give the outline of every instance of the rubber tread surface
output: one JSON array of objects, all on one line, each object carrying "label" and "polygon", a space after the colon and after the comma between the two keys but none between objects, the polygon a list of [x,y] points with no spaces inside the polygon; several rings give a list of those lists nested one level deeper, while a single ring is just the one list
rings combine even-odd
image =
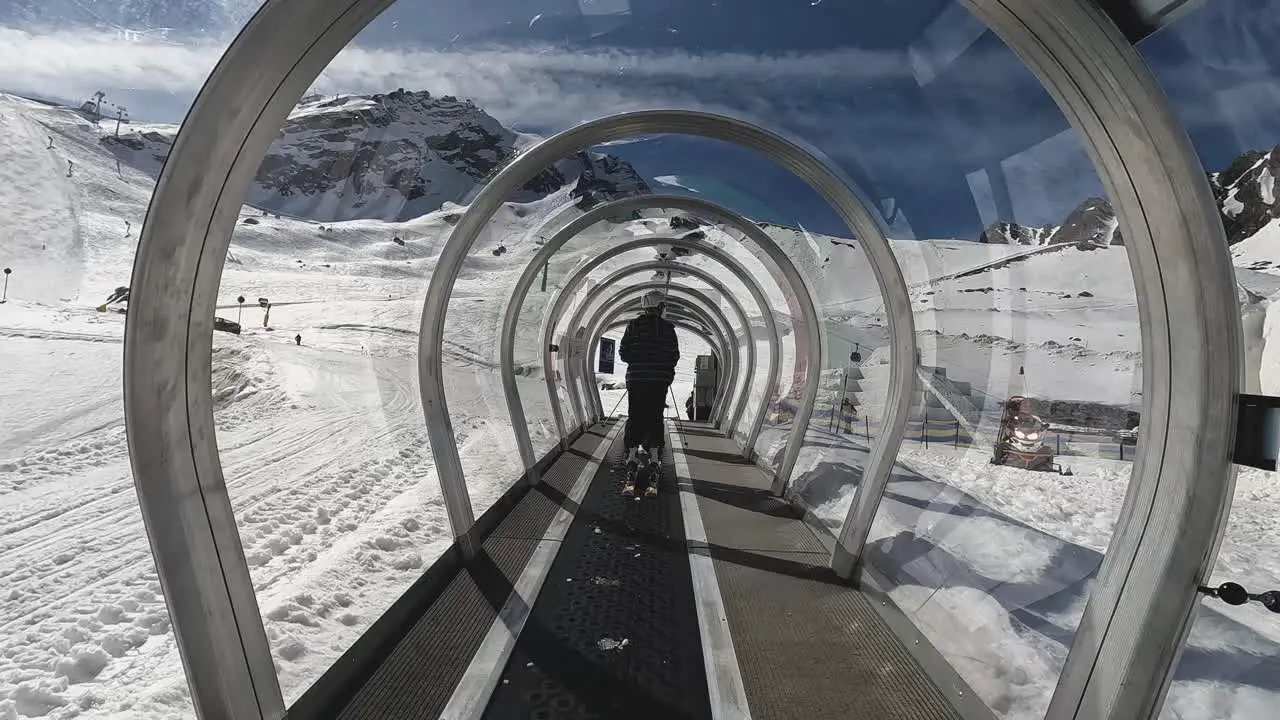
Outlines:
[{"label": "rubber tread surface", "polygon": [[778,499],[760,495],[770,481],[756,466],[724,462],[735,448],[730,441],[688,432],[685,436],[690,468],[752,717],[758,720],[813,720],[817,718],[847,718],[853,720],[956,720],[960,717],[861,592],[842,583],[828,567],[829,556],[797,511]]},{"label": "rubber tread surface", "polygon": [[620,442],[610,456],[611,462],[595,479],[551,569],[484,717],[496,720],[534,718],[541,720],[596,718],[612,720],[706,718],[711,715],[677,488],[669,449],[663,465],[658,498],[626,499],[619,494],[624,474]]},{"label": "rubber tread surface", "polygon": [[577,439],[571,448],[545,470],[542,483],[525,495],[482,545],[484,551],[455,577],[344,708],[336,709],[333,716],[342,720],[416,720],[439,717],[524,568],[558,507],[549,498],[565,497],[609,428],[598,426]]},{"label": "rubber tread surface", "polygon": [[449,586],[382,663],[372,677],[337,716],[341,720],[403,720],[439,717],[462,675],[467,668],[538,542],[534,540],[518,540],[495,538],[484,544],[484,552],[450,582]]},{"label": "rubber tread surface", "polygon": [[604,425],[589,430],[579,437],[571,447],[543,472],[541,482],[531,489],[491,533],[491,537],[535,539],[542,539],[551,521],[608,431],[609,425]]}]

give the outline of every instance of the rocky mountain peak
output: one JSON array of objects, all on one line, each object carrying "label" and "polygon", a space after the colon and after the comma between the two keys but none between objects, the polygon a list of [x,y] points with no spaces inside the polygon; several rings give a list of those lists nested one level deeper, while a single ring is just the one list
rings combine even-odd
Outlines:
[{"label": "rocky mountain peak", "polygon": [[[437,210],[446,202],[465,203],[477,188],[518,155],[517,146],[531,138],[519,136],[470,101],[452,96],[400,89],[373,95],[306,96],[298,103],[268,149],[246,199],[249,204],[271,211],[326,222],[351,219],[407,220]],[[571,197],[585,204],[652,191],[630,164],[616,157],[583,151],[542,171],[509,200],[532,202],[571,185]],[[103,141],[124,159],[157,173],[172,144],[172,132],[160,138],[154,130]]]},{"label": "rocky mountain peak", "polygon": [[1249,238],[1271,222],[1280,217],[1280,208],[1276,204],[1275,189],[1276,178],[1280,173],[1280,147],[1267,151],[1252,151],[1241,155],[1222,171],[1209,176],[1211,186],[1218,204],[1229,244],[1235,244]]}]

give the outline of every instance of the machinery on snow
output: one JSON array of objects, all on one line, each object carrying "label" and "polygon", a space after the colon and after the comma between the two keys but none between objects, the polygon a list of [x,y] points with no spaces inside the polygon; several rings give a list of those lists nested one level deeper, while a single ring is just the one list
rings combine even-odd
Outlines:
[{"label": "machinery on snow", "polygon": [[1054,451],[1045,441],[1049,424],[1033,413],[1030,399],[1020,396],[1014,396],[1005,401],[998,433],[990,464],[1015,466],[1029,471],[1046,472],[1055,472],[1061,475],[1071,475],[1072,471],[1057,464]]}]

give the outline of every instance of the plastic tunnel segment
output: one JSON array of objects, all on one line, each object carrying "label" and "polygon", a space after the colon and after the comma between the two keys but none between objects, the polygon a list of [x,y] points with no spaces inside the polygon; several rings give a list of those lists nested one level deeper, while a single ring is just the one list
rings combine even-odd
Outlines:
[{"label": "plastic tunnel segment", "polygon": [[[778,385],[781,366],[780,336],[772,308],[756,280],[736,258],[721,249],[703,241],[659,235],[620,243],[610,247],[578,268],[567,278],[552,303],[544,324],[543,347],[549,348],[552,336],[566,307],[588,274],[601,264],[624,253],[654,244],[665,244],[699,253],[729,270],[732,275],[744,284],[761,313],[769,346],[768,374],[764,388],[766,395],[762,400],[746,436],[745,452],[749,455],[762,428],[769,404]],[[752,359],[755,349],[754,332],[748,318],[735,297],[718,280],[713,283],[705,272],[694,275],[716,288],[731,304],[739,304],[735,310],[745,324]],[[544,351],[544,367],[548,376],[553,376],[553,364],[550,351]],[[746,405],[744,401],[731,422],[731,427],[738,427]],[[687,272],[692,266],[681,264],[681,270]],[[753,371],[748,371],[748,377],[754,378]]]},{"label": "plastic tunnel segment", "polygon": [[[667,317],[676,328],[685,330],[706,340],[710,346],[711,352],[717,363],[723,363],[722,351],[708,336],[709,334],[700,322],[696,324],[683,316],[671,317]],[[600,338],[612,331],[625,327],[629,321],[621,319],[621,314],[625,314],[630,308],[623,310],[620,315],[616,315],[614,320],[608,322],[600,329]],[[602,407],[599,414],[602,418],[606,417]],[[719,401],[718,397],[713,404]]]},{"label": "plastic tunnel segment", "polygon": [[[696,311],[686,313],[679,313],[667,316],[673,325],[686,330],[703,339],[710,345],[712,354],[719,363],[725,363],[726,359],[723,348],[714,338],[719,335],[714,324],[709,324],[703,315]],[[603,335],[611,329],[625,327],[629,320],[623,317],[638,311],[639,305],[634,302],[629,302],[615,312],[603,325],[596,325],[599,329],[592,343],[592,347],[598,344]],[[600,418],[605,418],[604,410],[599,393],[595,392],[587,399],[593,402],[595,415]],[[713,402],[712,417],[722,417],[725,403],[717,397]],[[592,375],[590,367],[586,365],[583,369],[583,376],[588,378]]]},{"label": "plastic tunnel segment", "polygon": [[[786,253],[756,224],[727,208],[702,198],[670,195],[645,195],[615,201],[599,206],[558,231],[532,259],[517,289],[517,297],[521,303],[542,263],[574,235],[599,220],[633,210],[656,207],[683,211],[713,223],[735,230],[764,252],[764,266],[778,283],[789,303],[799,303],[800,308],[793,316],[804,320],[796,325],[797,337],[802,335],[809,341],[797,348],[797,363],[803,355],[805,365],[820,368],[823,364],[826,340],[816,302],[807,282]],[[782,467],[792,467],[803,445],[805,429],[817,396],[820,379],[817,373],[806,373],[806,382],[801,399],[801,406],[788,439]],[[890,396],[896,400],[894,380],[900,373],[908,380],[914,381],[914,334],[908,339],[913,349],[909,355],[891,357]],[[778,495],[784,491],[788,475],[769,469],[774,475],[773,491]],[[910,397],[904,392],[901,396],[902,409],[900,431],[904,431]],[[890,275],[901,280],[901,273],[890,252],[893,268]],[[910,328],[910,301],[903,304]],[[897,368],[897,362],[911,362],[905,370]],[[844,188],[852,203],[858,203],[857,197]],[[553,382],[549,382],[549,395],[556,395]],[[559,403],[552,402],[553,412],[560,413]],[[893,454],[884,470],[887,474],[892,465]],[[902,282],[902,295],[906,296],[906,285]],[[516,426],[523,422],[522,409]],[[886,424],[894,416],[886,414]],[[789,465],[785,460],[788,452],[791,458]],[[885,238],[877,227],[878,238]],[[891,338],[895,326],[890,322]],[[510,389],[514,394],[515,386],[512,380]],[[810,156],[818,167],[824,167]],[[888,241],[883,240],[887,252]],[[886,307],[895,307],[886,301]]]},{"label": "plastic tunnel segment", "polygon": [[[736,231],[756,245],[765,256],[761,261],[793,309],[793,316],[810,317],[794,309],[800,289],[805,287],[804,280],[785,252],[754,223],[729,209],[701,198],[672,195],[641,195],[608,202],[574,218],[547,237],[548,228],[557,226],[566,217],[579,211],[575,204],[567,204],[526,235],[545,238],[543,245],[528,262],[513,291],[506,310],[500,346],[500,367],[504,368],[503,386],[521,454],[533,458],[532,442],[529,437],[523,406],[513,375],[515,330],[521,308],[540,270],[560,248],[579,233],[600,222],[632,212],[658,208],[683,211]],[[560,403],[551,404],[562,446],[568,434]],[[549,399],[557,395],[553,376],[546,379]],[[549,356],[550,335],[545,333],[544,353]],[[772,305],[765,300],[760,306],[769,309],[767,316],[772,319]],[[817,385],[815,381],[813,391],[816,399]],[[550,365],[549,357],[544,359],[544,364]]]},{"label": "plastic tunnel segment", "polygon": [[[733,330],[727,319],[710,298],[700,291],[688,287],[672,285],[664,287],[669,295],[687,303],[685,296],[696,301],[696,305],[686,305],[688,310],[706,324],[708,330],[716,335],[729,360],[728,392],[724,393],[727,401],[713,403],[713,424],[723,428],[730,407],[736,406],[740,408],[747,396],[748,388],[736,393],[741,357]],[[585,338],[591,353],[581,369],[582,377],[589,379],[594,378],[594,372],[589,361],[602,334],[600,317],[594,317]],[[591,402],[593,413],[598,417],[604,415],[598,392],[593,392],[586,400]],[[634,312],[637,308],[633,301],[619,308],[618,313]],[[749,367],[754,368],[754,358],[752,353],[749,357]],[[583,385],[589,388],[596,387],[594,380]]]},{"label": "plastic tunnel segment", "polygon": [[[736,395],[744,399],[746,391],[735,393],[731,390],[736,386],[738,366],[740,360],[735,343],[731,343],[724,329],[728,324],[727,317],[702,293],[694,289],[675,285],[667,286],[663,281],[648,281],[618,289],[602,303],[596,311],[591,314],[585,337],[589,347],[593,347],[603,332],[602,327],[616,320],[626,313],[635,311],[639,293],[655,288],[666,288],[670,293],[682,295],[693,313],[697,314],[706,325],[711,328],[715,336],[714,344],[720,345],[722,358],[728,358],[730,392],[723,394],[724,401],[714,403],[712,416],[721,421],[726,413],[728,405],[734,401]],[[588,364],[572,369],[575,374],[584,377],[592,375]],[[580,323],[588,318],[579,316],[575,318]],[[598,402],[598,392],[593,399]],[[603,412],[592,412],[598,415]]]},{"label": "plastic tunnel segment", "polygon": [[[885,425],[890,429],[875,444],[867,471],[888,474],[905,428],[915,374],[903,372],[903,358],[915,361],[914,327],[908,290],[887,238],[869,208],[851,189],[845,178],[803,144],[746,122],[710,113],[681,110],[647,110],[618,114],[576,126],[535,145],[498,173],[465,210],[439,257],[425,298],[419,349],[420,386],[433,454],[443,484],[465,492],[465,482],[449,416],[443,381],[443,330],[450,297],[462,265],[482,231],[510,193],[524,185],[545,167],[566,156],[606,142],[644,134],[675,133],[723,140],[758,151],[802,179],[829,203],[863,245],[886,302],[892,353],[889,394],[894,401],[886,408]],[[775,495],[784,492],[800,451],[817,396],[826,341],[815,294],[808,281],[757,225],[739,228],[761,246],[778,265],[801,304],[807,338],[806,385],[774,483]],[[648,197],[648,205],[671,206]],[[470,554],[471,546],[465,543],[464,552]]]},{"label": "plastic tunnel segment", "polygon": [[[729,362],[730,372],[730,389],[736,384],[739,357],[736,343],[730,343],[731,327],[723,313],[707,296],[699,291],[679,285],[668,285],[663,281],[648,281],[618,289],[598,308],[588,316],[586,311],[575,314],[573,327],[585,327],[586,333],[583,338],[587,348],[592,348],[598,339],[600,324],[613,312],[626,312],[622,308],[631,309],[630,305],[639,298],[638,293],[657,288],[664,289],[673,294],[683,295],[713,331]],[[600,416],[602,409],[599,405],[598,392],[587,398],[577,396],[572,399],[590,416]],[[570,371],[576,379],[583,379],[593,376],[588,361],[570,365]],[[729,401],[718,405],[714,414],[717,422],[722,422]],[[587,408],[586,401],[592,402],[592,407]],[[727,396],[732,398],[732,390]]]},{"label": "plastic tunnel segment", "polygon": [[[648,270],[671,267],[672,263],[664,261],[650,261],[621,268],[595,287],[575,312],[569,326],[571,330],[580,326],[583,315],[595,299],[625,278]],[[736,358],[737,350],[736,336],[731,325],[715,304],[704,293],[679,285],[667,285],[664,281],[625,286],[624,290],[634,291],[640,287],[679,289],[705,303],[716,316],[723,321],[726,346],[729,338],[733,336],[735,343],[725,349]],[[747,319],[742,307],[721,282],[708,272],[699,268],[683,266],[687,274],[705,282],[729,300],[730,307],[744,324]],[[748,372],[741,402],[736,405],[737,409],[733,416],[740,422],[742,409],[745,405],[755,367],[755,347],[748,344]],[[595,342],[595,337],[589,333],[584,339],[590,346]],[[732,380],[729,386],[731,395],[735,384]],[[597,402],[597,415],[600,409]]]},{"label": "plastic tunnel segment", "polygon": [[[738,357],[736,346],[729,343],[728,337],[723,328],[728,325],[727,319],[719,308],[710,303],[703,294],[698,291],[680,286],[667,286],[663,281],[649,281],[627,286],[618,289],[588,315],[586,311],[575,315],[576,327],[585,327],[586,331],[584,338],[590,348],[599,338],[599,328],[610,316],[631,310],[640,293],[653,288],[665,288],[670,292],[685,295],[702,314],[704,322],[713,329],[717,341],[723,349],[722,354],[728,358],[731,372],[736,372]],[[585,367],[572,366],[572,370],[579,378],[588,375]],[[716,414],[717,419],[723,416],[725,406],[721,403]],[[598,402],[598,392],[590,400],[594,403]],[[574,398],[581,404],[584,398]],[[735,381],[737,375],[730,375]],[[597,404],[594,410],[600,410]]]},{"label": "plastic tunnel segment", "polygon": [[[693,314],[687,306],[683,304],[683,299],[676,292],[668,292],[668,300],[669,308],[666,316],[670,319],[681,317],[691,318],[705,326],[697,335],[704,338],[716,331],[717,327],[698,319],[703,316]],[[732,342],[735,354],[740,357],[741,353],[737,348],[738,335],[733,328],[720,329],[726,343]],[[722,427],[726,417],[733,414],[728,412],[728,406],[717,405],[713,413],[715,425]],[[588,397],[597,416],[603,416],[603,408],[597,392]],[[588,335],[591,356],[594,357],[603,332],[600,336]],[[624,312],[636,313],[643,307],[640,303],[632,302],[625,306]],[[590,364],[584,366],[583,377],[594,377]],[[754,370],[754,357],[748,357],[748,369]],[[707,297],[705,302],[709,307],[715,304]]]}]

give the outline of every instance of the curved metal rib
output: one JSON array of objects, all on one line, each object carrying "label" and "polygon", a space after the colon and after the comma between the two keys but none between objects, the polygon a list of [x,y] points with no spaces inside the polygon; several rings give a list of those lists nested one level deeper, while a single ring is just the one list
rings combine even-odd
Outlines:
[{"label": "curved metal rib", "polygon": [[[780,336],[772,309],[763,291],[737,259],[721,249],[701,241],[688,240],[683,237],[660,235],[652,238],[646,237],[613,245],[576,269],[565,280],[563,286],[557,293],[545,318],[542,345],[548,349],[562,314],[589,273],[605,262],[624,253],[656,244],[663,244],[686,249],[703,255],[726,268],[745,285],[760,310],[769,346],[769,373],[765,388],[766,393],[761,401],[744,443],[748,456],[752,452],[767,412],[769,402],[777,385],[781,367]],[[728,302],[737,303],[737,299],[721,284],[703,279],[723,294]],[[544,352],[544,364],[548,377],[553,377],[554,364],[550,352]],[[744,320],[754,353],[754,335],[745,313],[740,306],[736,310]],[[732,420],[732,427],[738,427],[744,404]],[[554,388],[549,387],[548,392],[554,397]],[[697,276],[701,279],[709,276],[704,273]]]},{"label": "curved metal rib", "polygon": [[[659,287],[687,296],[687,301],[694,303],[696,308],[703,313],[705,322],[711,327],[728,360],[727,365],[730,369],[729,383],[730,391],[723,394],[726,399],[720,407],[722,418],[727,404],[733,400],[733,389],[737,383],[738,354],[736,343],[730,343],[723,328],[730,326],[726,317],[703,293],[692,288],[673,285],[669,286],[664,282],[650,281],[620,288],[611,295],[591,314],[592,320],[586,329],[584,340],[589,347],[599,338],[601,325],[619,314],[633,309],[628,305],[638,298],[635,293]],[[585,375],[578,366],[570,370],[577,376]],[[580,326],[585,313],[578,313],[574,318]],[[740,395],[747,393],[745,388]]]},{"label": "curved metal rib", "polygon": [[[553,137],[524,152],[486,185],[462,216],[438,258],[424,304],[419,347],[420,385],[436,467],[444,486],[465,494],[461,465],[452,430],[443,383],[443,331],[448,302],[461,266],[482,230],[510,193],[523,186],[541,169],[566,156],[604,142],[650,133],[678,133],[727,140],[760,152],[795,174],[828,201],[863,245],[885,299],[893,353],[890,377],[890,402],[886,408],[885,427],[873,449],[867,471],[868,477],[882,471],[886,480],[906,423],[914,374],[903,372],[902,362],[915,362],[915,343],[909,295],[889,243],[871,212],[836,172],[801,145],[749,123],[709,113],[678,110],[653,110],[619,114],[580,125]],[[785,258],[772,256],[798,296],[809,350],[804,356],[808,370],[804,394],[775,477],[774,492],[783,492],[803,443],[816,398],[825,349],[821,316],[808,280]],[[764,235],[763,250],[778,249],[757,226],[746,233],[754,239]]]},{"label": "curved metal rib", "polygon": [[[739,423],[748,398],[756,363],[756,352],[745,313],[741,305],[715,276],[699,268],[674,264],[666,261],[650,261],[624,267],[602,280],[587,296],[574,314],[569,325],[570,331],[578,326],[573,322],[580,322],[581,315],[590,307],[590,303],[603,292],[627,277],[651,270],[679,267],[681,271],[704,282],[722,295],[744,327],[747,344],[747,363],[745,373],[746,382],[740,401],[732,405],[736,408],[732,416],[732,423]],[[705,294],[683,286],[671,285],[673,289],[678,288],[693,295],[711,307],[717,307]],[[725,320],[726,343],[730,336],[736,341],[736,336],[731,325]],[[645,287],[665,287],[661,282],[656,285],[649,283]],[[732,389],[735,383],[731,379],[729,396],[733,396]],[[595,343],[594,339],[589,335],[586,342]],[[736,353],[737,342],[733,342],[733,348]],[[583,406],[580,397],[576,404]],[[718,417],[717,425],[725,418]],[[727,412],[727,403],[723,409]]]}]

